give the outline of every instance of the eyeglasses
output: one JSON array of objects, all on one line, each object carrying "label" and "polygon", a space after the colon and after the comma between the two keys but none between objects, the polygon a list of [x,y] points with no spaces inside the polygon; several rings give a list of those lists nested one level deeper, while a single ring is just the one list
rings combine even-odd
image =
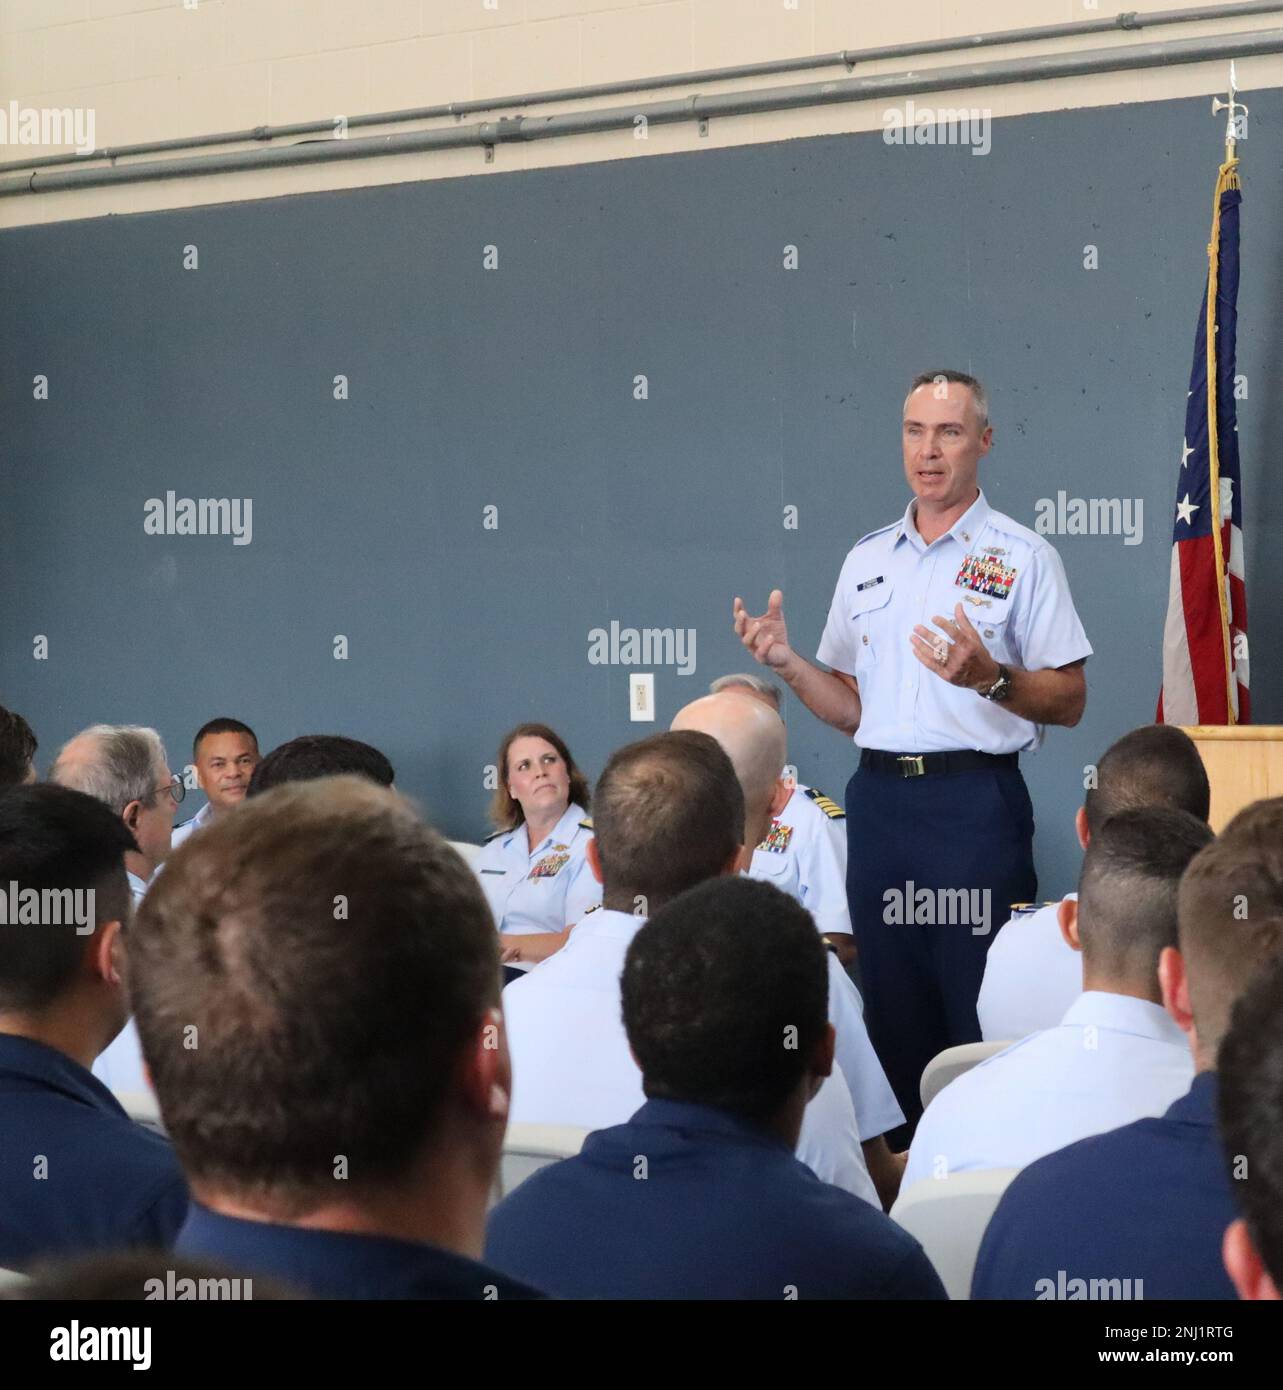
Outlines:
[{"label": "eyeglasses", "polygon": [[186,789],[185,783],[180,775],[174,774],[168,784],[156,789],[155,795],[168,794],[176,806],[184,800]]}]

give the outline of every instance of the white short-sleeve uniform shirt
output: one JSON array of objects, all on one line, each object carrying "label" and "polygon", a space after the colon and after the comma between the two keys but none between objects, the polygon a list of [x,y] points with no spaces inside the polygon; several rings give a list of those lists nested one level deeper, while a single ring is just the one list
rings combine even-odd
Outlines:
[{"label": "white short-sleeve uniform shirt", "polygon": [[797,899],[813,916],[821,933],[852,934],[846,891],[847,848],[844,813],[838,805],[818,790],[799,783],[753,855],[749,876],[771,883]]},{"label": "white short-sleeve uniform shirt", "polygon": [[[140,1041],[132,1014],[121,1032],[95,1060],[92,1069],[93,1074],[115,1094],[148,1094],[150,1089],[146,1078]],[[141,905],[149,883],[129,871],[128,878],[134,911]]]},{"label": "white short-sleeve uniform shirt", "polygon": [[[645,1103],[641,1072],[632,1057],[622,1019],[620,982],[628,946],[647,918],[603,908],[586,919],[571,935],[565,946],[523,979],[515,981],[503,991],[503,1009],[514,1078],[508,1122],[574,1126],[592,1130],[624,1123]],[[840,1065],[836,1064],[805,1111],[796,1154],[821,1178],[881,1208],[863,1157],[856,1118]]]},{"label": "white short-sleeve uniform shirt", "polygon": [[208,802],[195,815],[173,828],[171,839],[171,850],[175,850],[193,834],[206,826],[213,818],[212,806]]},{"label": "white short-sleeve uniform shirt", "polygon": [[[1043,1029],[1055,1027],[1082,991],[1082,955],[1069,946],[1060,931],[1058,919],[1059,903],[1044,903],[1032,912],[1016,914],[998,931],[986,957],[985,970],[977,1002],[977,1012],[984,1041],[1016,1040]],[[1076,892],[1066,896],[1076,901]]]},{"label": "white short-sleeve uniform shirt", "polygon": [[[825,796],[799,784],[765,839],[755,850],[748,876],[771,884],[794,898],[811,913],[820,932],[851,932],[845,887],[846,848],[843,812]],[[836,1058],[848,1087],[861,1139],[864,1143],[904,1124],[904,1116],[866,1031],[861,994],[834,955],[829,954],[829,1016],[836,1032]]]},{"label": "white short-sleeve uniform shirt", "polygon": [[927,1106],[912,1141],[901,1191],[931,1176],[991,1168],[1021,1168],[1076,1141],[1148,1117],[1157,1117],[1188,1090],[1195,1073],[1186,1036],[1160,1005],[1139,998],[1100,991],[1082,992],[1057,1026],[1035,1033],[970,1069],[945,1086]]},{"label": "white short-sleeve uniform shirt", "polygon": [[[525,824],[489,837],[472,867],[480,882],[499,930],[508,934],[528,934],[561,931],[577,922],[601,902],[601,890],[584,855],[593,831],[582,807],[572,802],[550,833],[531,849]],[[516,967],[528,971],[532,963],[519,962]]]},{"label": "white short-sleeve uniform shirt", "polygon": [[989,506],[983,492],[949,531],[926,546],[914,523],[915,497],[901,519],[862,538],[845,557],[816,657],[829,668],[857,678],[862,708],[861,722],[853,737],[860,748],[919,753],[970,749],[996,754],[1035,750],[1041,743],[1044,728],[967,689],[952,685],[923,667],[909,638],[916,624],[936,631],[931,619],[938,614],[952,621],[959,602],[995,661],[1028,670],[1060,668],[1093,653],[1072,601],[1062,561],[1046,539]]}]

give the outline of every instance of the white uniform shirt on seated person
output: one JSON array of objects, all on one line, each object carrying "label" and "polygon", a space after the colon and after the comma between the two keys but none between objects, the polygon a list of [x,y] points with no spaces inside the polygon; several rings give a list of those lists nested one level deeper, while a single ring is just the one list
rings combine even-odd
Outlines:
[{"label": "white uniform shirt on seated person", "polygon": [[[512,830],[498,832],[487,840],[472,867],[478,877],[501,934],[557,933],[576,923],[601,902],[601,888],[585,859],[585,848],[593,836],[582,807],[572,802],[550,833],[531,850],[525,822]],[[533,962],[513,962],[514,969],[531,970]]]},{"label": "white uniform shirt on seated person", "polygon": [[[150,1089],[146,1079],[140,1042],[132,1014],[123,1029],[95,1061],[92,1068],[93,1074],[115,1094],[133,1093],[148,1094]],[[148,888],[147,882],[132,873],[127,873],[135,912],[142,901]]]},{"label": "white uniform shirt on seated person", "polygon": [[[621,1015],[620,983],[627,948],[646,918],[603,908],[580,922],[562,948],[523,979],[514,981],[503,991],[503,1007],[514,1076],[509,1122],[576,1126],[593,1130],[624,1123],[645,1103],[641,1073],[631,1055]],[[854,1111],[838,1065],[806,1109],[796,1155],[821,1178],[881,1208],[864,1161]]]},{"label": "white uniform shirt on seated person", "polygon": [[210,823],[213,818],[213,808],[208,802],[195,815],[173,828],[171,836],[171,852],[176,849],[192,835]]},{"label": "white uniform shirt on seated person", "polygon": [[844,812],[835,803],[812,788],[797,784],[781,812],[773,819],[767,836],[754,851],[748,876],[771,883],[800,902],[813,916],[821,933],[853,934],[846,893],[846,867],[847,849]]},{"label": "white uniform shirt on seated person", "polygon": [[1159,1116],[1190,1088],[1194,1068],[1185,1035],[1160,1005],[1126,995],[1088,990],[1070,1007],[1059,1026],[1026,1037],[956,1078],[942,1089],[925,1110],[911,1145],[902,1190],[923,1179],[971,1170],[1006,1167],[1021,1168],[1076,1141],[1123,1126],[1141,1118]]},{"label": "white uniform shirt on seated person", "polygon": [[[755,849],[748,877],[771,883],[807,908],[822,934],[828,931],[852,932],[845,895],[845,842],[843,837],[840,864],[832,843],[834,821],[799,787],[794,791],[764,844],[775,842],[775,850]],[[868,1036],[860,993],[834,954],[829,952],[829,1018],[837,1034],[835,1057],[849,1089],[861,1139],[867,1142],[904,1124],[904,1116]],[[781,836],[774,827],[786,824],[810,829]]]},{"label": "white uniform shirt on seated person", "polygon": [[[1082,992],[1082,956],[1065,941],[1058,922],[1059,903],[1046,903],[1031,913],[1012,917],[997,933],[989,951],[976,1007],[984,1041],[1018,1040],[1034,1032],[1055,1027]],[[1076,901],[1077,893],[1070,893],[1066,899]]]}]

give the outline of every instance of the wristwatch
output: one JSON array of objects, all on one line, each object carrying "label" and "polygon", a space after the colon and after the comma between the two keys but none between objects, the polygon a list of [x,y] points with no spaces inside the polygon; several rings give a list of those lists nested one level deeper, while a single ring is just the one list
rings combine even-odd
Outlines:
[{"label": "wristwatch", "polygon": [[998,664],[999,675],[997,680],[987,689],[978,692],[982,698],[997,702],[1005,700],[1011,694],[1012,686],[1011,672],[1004,664]]}]

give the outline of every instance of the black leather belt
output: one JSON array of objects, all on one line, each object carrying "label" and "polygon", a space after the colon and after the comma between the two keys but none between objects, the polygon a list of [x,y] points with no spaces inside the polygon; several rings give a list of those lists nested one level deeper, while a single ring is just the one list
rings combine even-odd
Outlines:
[{"label": "black leather belt", "polygon": [[1015,753],[997,755],[971,750],[944,751],[915,754],[863,749],[860,756],[859,769],[883,775],[914,777],[926,775],[952,774],[982,769],[1019,768],[1019,755]]}]

